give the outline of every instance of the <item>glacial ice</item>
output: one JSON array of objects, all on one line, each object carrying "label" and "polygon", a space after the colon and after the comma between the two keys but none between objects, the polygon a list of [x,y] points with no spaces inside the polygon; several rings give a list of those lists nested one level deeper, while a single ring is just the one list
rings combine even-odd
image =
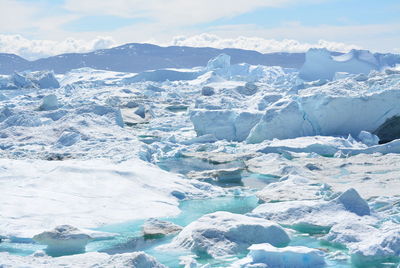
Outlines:
[{"label": "glacial ice", "polygon": [[50,88],[59,88],[60,85],[53,72],[43,71],[39,71],[37,72],[33,72],[15,73],[7,78],[9,79],[8,86],[5,87],[10,89],[33,88],[45,89]]},{"label": "glacial ice", "polygon": [[214,257],[230,255],[237,253],[244,252],[250,245],[260,243],[269,243],[275,246],[284,246],[288,244],[290,239],[284,229],[277,224],[271,221],[221,211],[206,215],[186,226],[171,243],[164,249],[173,248],[178,248],[180,247],[192,250],[195,254],[206,254]]},{"label": "glacial ice", "polygon": [[345,219],[343,222],[333,226],[329,232],[324,238],[325,240],[335,244],[340,244],[345,246],[349,249],[352,259],[356,265],[362,265],[363,263],[386,260],[400,255],[400,232],[397,225],[389,222],[384,223],[379,229],[372,225],[353,222]]},{"label": "glacial ice", "polygon": [[377,222],[376,218],[370,216],[370,210],[366,201],[362,199],[354,189],[349,189],[331,201],[319,200],[311,200],[289,201],[274,203],[266,203],[259,206],[248,215],[255,217],[259,217],[278,222],[282,224],[293,226],[294,229],[306,229],[331,227],[345,219],[351,219],[355,222],[361,222],[372,223]]},{"label": "glacial ice", "polygon": [[196,133],[200,136],[209,134],[213,135],[218,139],[225,139],[233,141],[242,141],[248,136],[251,129],[257,124],[261,117],[260,113],[239,112],[223,110],[209,111],[211,110],[193,110],[190,114],[190,118],[193,122]]},{"label": "glacial ice", "polygon": [[[57,161],[0,159],[0,168],[3,178],[14,178],[6,180],[1,180],[2,198],[7,201],[0,203],[0,229],[6,237],[30,238],[34,235],[61,225],[67,224],[81,228],[94,228],[101,224],[108,224],[121,222],[127,220],[176,215],[180,212],[178,206],[178,201],[173,195],[174,191],[182,192],[186,198],[217,196],[223,192],[214,186],[207,187],[207,191],[200,190],[204,183],[187,181],[174,174],[168,173],[138,159],[117,163],[105,159],[91,160],[71,160]],[[14,204],[25,204],[16,210]],[[28,219],[24,215],[30,215]],[[30,176],[37,173],[35,177]]]},{"label": "glacial ice", "polygon": [[142,228],[143,229],[143,233],[145,238],[154,238],[163,237],[163,236],[176,233],[182,230],[182,227],[180,226],[167,221],[164,221],[153,218],[146,220]]},{"label": "glacial ice", "polygon": [[262,244],[255,244],[249,247],[249,253],[247,257],[233,264],[232,268],[266,267],[285,268],[290,268],[294,267],[299,268],[324,267],[326,264],[324,258],[324,253],[318,249],[314,249],[301,246],[289,246],[282,248],[278,248],[266,243]]},{"label": "glacial ice", "polygon": [[47,111],[57,109],[59,106],[58,100],[56,95],[52,94],[45,96],[42,100],[42,104],[40,105],[39,110],[43,111]]},{"label": "glacial ice", "polygon": [[6,267],[15,268],[19,267],[34,268],[46,268],[65,267],[70,264],[75,267],[88,268],[94,267],[115,268],[115,267],[122,268],[166,268],[166,267],[144,252],[137,252],[121,254],[111,255],[105,253],[91,252],[90,253],[80,254],[69,256],[64,256],[56,258],[52,258],[47,256],[43,256],[39,257],[35,256],[29,256],[25,257],[13,255],[6,253],[0,253],[1,264]]},{"label": "glacial ice", "polygon": [[300,70],[300,77],[305,80],[332,79],[337,72],[345,72],[355,74],[367,74],[373,70],[377,70],[381,68],[377,58],[373,54],[368,51],[357,50],[353,50],[345,54],[338,56],[332,56],[328,50],[324,49],[310,49],[306,54],[306,59],[304,64]]},{"label": "glacial ice", "polygon": [[216,57],[212,59],[209,60],[207,64],[206,70],[211,71],[218,71],[225,72],[229,71],[230,64],[231,58],[229,55],[223,54],[221,54]]},{"label": "glacial ice", "polygon": [[364,130],[359,133],[358,138],[360,141],[368,146],[372,146],[380,144],[379,143],[379,138],[378,136]]},{"label": "glacial ice", "polygon": [[69,255],[81,253],[85,252],[85,248],[87,244],[92,238],[91,236],[87,234],[82,232],[78,229],[72,226],[66,225],[62,225],[54,228],[54,230],[48,231],[36,235],[32,238],[36,243],[47,245],[46,250],[47,254],[55,256],[62,255]]},{"label": "glacial ice", "polygon": [[[376,54],[377,64],[376,70],[359,74],[360,69],[335,71],[333,80],[304,81],[296,69],[230,63],[229,56],[221,56],[211,60],[209,66],[186,69],[155,70],[137,74],[95,70],[84,68],[57,75],[58,86],[39,86],[39,74],[26,72],[14,76],[20,87],[15,86],[11,76],[0,76],[0,190],[2,198],[0,205],[0,251],[13,252],[0,254],[0,265],[22,264],[33,267],[55,267],[76,262],[79,267],[129,265],[132,255],[110,256],[104,253],[85,253],[66,257],[52,258],[39,251],[33,256],[17,256],[12,254],[30,254],[45,247],[33,243],[33,236],[61,225],[76,226],[81,232],[93,238],[86,246],[86,251],[144,250],[165,264],[176,267],[180,256],[194,252],[199,265],[225,266],[244,256],[252,244],[269,242],[275,246],[264,250],[278,259],[288,256],[299,265],[303,262],[292,255],[299,252],[298,245],[332,250],[324,257],[329,266],[336,264],[367,266],[387,263],[398,265],[399,174],[400,142],[396,128],[399,112],[400,73],[394,69],[380,70],[387,63]],[[143,223],[150,218],[157,218],[163,223],[150,225],[152,233],[169,232],[170,226],[163,220],[184,226],[182,233],[142,243],[133,244],[143,240]],[[374,61],[367,53],[357,52],[351,57],[343,56],[331,59],[347,66],[365,66]],[[217,196],[234,199],[234,208],[215,205]],[[93,234],[98,227],[117,234],[103,241],[104,234]],[[82,253],[83,242],[61,250],[61,256],[78,247]],[[250,267],[264,267],[270,263],[246,263]],[[52,105],[46,108],[38,108],[45,102]],[[242,236],[255,230],[254,236]],[[241,260],[253,262],[249,256]],[[245,202],[251,197],[251,207]],[[264,203],[258,205],[256,196]],[[234,213],[213,211],[228,210]],[[293,230],[283,229],[280,224]]]},{"label": "glacial ice", "polygon": [[269,184],[261,190],[256,193],[257,197],[261,200],[265,202],[271,202],[295,200],[307,200],[320,199],[329,196],[331,193],[330,187],[326,184],[321,183],[317,183],[313,180],[298,175],[290,174],[286,176],[281,178],[278,182],[274,182]]}]

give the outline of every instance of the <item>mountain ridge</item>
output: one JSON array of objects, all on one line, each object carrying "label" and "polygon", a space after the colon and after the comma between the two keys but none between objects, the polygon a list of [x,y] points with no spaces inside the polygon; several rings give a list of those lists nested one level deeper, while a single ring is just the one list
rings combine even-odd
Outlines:
[{"label": "mountain ridge", "polygon": [[[257,51],[233,48],[226,48],[222,49],[206,47],[170,46],[164,47],[152,44],[140,43],[129,43],[123,45],[107,49],[102,49],[85,53],[66,53],[30,61],[14,54],[0,53],[0,74],[10,74],[27,70],[32,71],[52,70],[58,74],[65,73],[73,69],[88,67],[95,69],[123,72],[129,72],[136,73],[150,70],[168,68],[191,68],[199,66],[205,66],[209,59],[223,53],[230,55],[232,64],[241,63],[246,63],[254,65],[279,66],[289,68],[300,68],[303,64],[305,60],[305,53],[292,53],[286,52],[262,53]],[[330,52],[337,56],[343,53]],[[375,53],[378,55],[393,55]],[[400,63],[400,55],[399,61],[394,63]]]}]

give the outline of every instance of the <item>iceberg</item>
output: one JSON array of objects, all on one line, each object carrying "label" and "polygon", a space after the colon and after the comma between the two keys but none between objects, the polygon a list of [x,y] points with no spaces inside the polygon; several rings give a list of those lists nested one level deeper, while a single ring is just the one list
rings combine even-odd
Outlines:
[{"label": "iceberg", "polygon": [[274,203],[266,203],[259,206],[252,211],[248,216],[259,217],[278,222],[281,224],[289,225],[298,230],[308,230],[313,233],[313,229],[322,231],[326,228],[329,228],[342,221],[351,219],[355,222],[375,223],[377,219],[371,216],[369,207],[365,200],[361,198],[357,192],[353,189],[349,189],[331,201],[319,200],[311,200],[289,201]]},{"label": "iceberg", "polygon": [[195,254],[206,254],[215,257],[225,256],[244,252],[250,245],[260,243],[269,243],[275,246],[284,246],[288,244],[290,239],[284,229],[274,222],[262,219],[221,211],[206,215],[186,226],[171,243],[165,247],[165,249],[176,248],[184,248],[192,250]]},{"label": "iceberg", "polygon": [[281,268],[290,268],[294,267],[298,268],[325,267],[326,263],[324,259],[324,253],[318,249],[314,249],[301,246],[290,246],[282,248],[278,248],[266,243],[262,244],[255,244],[249,247],[249,253],[247,257],[233,264],[232,268],[268,267]]},{"label": "iceberg", "polygon": [[378,60],[375,55],[368,51],[364,50],[352,50],[345,54],[337,56],[332,56],[330,52],[326,49],[309,49],[305,56],[305,62],[300,69],[300,77],[306,81],[324,79],[332,80],[337,72],[345,72],[353,74],[367,74],[373,70],[379,70],[381,67]]},{"label": "iceberg", "polygon": [[40,105],[39,110],[44,111],[54,110],[58,108],[59,106],[58,100],[56,95],[52,94],[45,96],[42,100],[42,104]]},{"label": "iceberg", "polygon": [[53,230],[44,232],[33,236],[33,240],[37,243],[47,245],[46,253],[53,256],[64,255],[76,254],[85,252],[86,244],[93,238],[87,234],[72,226],[66,225],[62,225],[57,227]]},{"label": "iceberg", "polygon": [[121,254],[111,255],[105,253],[91,252],[89,253],[72,255],[70,256],[65,256],[54,258],[47,256],[29,256],[25,257],[14,255],[7,253],[0,253],[1,264],[7,267],[15,268],[19,267],[40,268],[47,268],[51,267],[60,268],[65,267],[69,263],[77,267],[88,268],[93,267],[116,268],[114,267],[123,268],[167,268],[160,263],[153,257],[143,252],[137,252]]}]

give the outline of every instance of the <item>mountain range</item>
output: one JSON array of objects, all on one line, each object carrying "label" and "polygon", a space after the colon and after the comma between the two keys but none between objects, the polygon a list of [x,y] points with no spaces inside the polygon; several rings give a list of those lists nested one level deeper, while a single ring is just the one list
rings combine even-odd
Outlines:
[{"label": "mountain range", "polygon": [[202,47],[191,47],[175,46],[163,47],[151,44],[132,43],[108,49],[103,49],[85,53],[68,53],[30,61],[13,54],[0,53],[0,74],[10,74],[17,72],[29,70],[29,71],[52,70],[57,74],[61,74],[77,68],[88,67],[95,69],[123,72],[131,72],[135,73],[150,70],[166,68],[192,68],[198,66],[205,66],[209,59],[223,53],[230,55],[232,64],[241,63],[246,63],[254,65],[279,66],[290,68],[300,68],[303,64],[305,60],[305,53],[288,53],[284,52],[274,53],[261,53],[256,51],[230,48],[221,49]]}]

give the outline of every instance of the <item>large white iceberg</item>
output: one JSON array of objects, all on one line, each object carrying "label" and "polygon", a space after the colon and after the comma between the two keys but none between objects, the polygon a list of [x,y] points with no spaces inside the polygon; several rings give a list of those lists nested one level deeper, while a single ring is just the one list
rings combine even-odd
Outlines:
[{"label": "large white iceberg", "polygon": [[50,231],[43,232],[34,236],[33,239],[36,243],[47,245],[46,252],[51,255],[63,255],[76,254],[85,252],[86,245],[92,238],[91,236],[72,226],[66,225],[57,226],[57,227]]},{"label": "large white iceberg", "polygon": [[253,143],[275,138],[282,139],[316,135],[333,136],[337,135],[342,136],[351,135],[356,138],[361,131],[366,131],[373,132],[389,118],[400,113],[400,107],[396,104],[396,100],[400,97],[400,91],[396,90],[390,90],[382,92],[369,94],[358,96],[333,96],[317,94],[307,95],[305,94],[297,98],[280,103],[268,108],[260,121],[251,131],[246,141]]},{"label": "large white iceberg", "polygon": [[362,222],[373,223],[378,220],[370,215],[370,209],[366,201],[360,197],[358,193],[353,189],[349,189],[335,199],[330,201],[318,200],[286,201],[287,202],[269,203],[263,204],[254,209],[249,215],[263,218],[283,224],[290,225],[301,231],[312,232],[319,230],[324,230],[325,227],[329,228],[338,223],[346,219],[351,219],[355,222]]},{"label": "large white iceberg", "polygon": [[184,248],[192,250],[195,253],[200,255],[205,254],[215,257],[231,255],[245,251],[250,245],[260,243],[269,243],[275,246],[284,246],[288,244],[290,239],[284,229],[274,222],[258,218],[250,217],[243,215],[220,211],[202,216],[202,217],[186,226],[171,243],[167,248]]},{"label": "large white iceberg", "polygon": [[330,52],[326,49],[310,49],[305,56],[305,62],[300,70],[300,77],[306,80],[331,79],[334,77],[336,72],[345,72],[353,74],[358,74],[360,73],[367,74],[372,70],[376,70],[380,68],[379,61],[371,52],[362,50],[352,50],[346,54],[336,56],[332,56]]}]

